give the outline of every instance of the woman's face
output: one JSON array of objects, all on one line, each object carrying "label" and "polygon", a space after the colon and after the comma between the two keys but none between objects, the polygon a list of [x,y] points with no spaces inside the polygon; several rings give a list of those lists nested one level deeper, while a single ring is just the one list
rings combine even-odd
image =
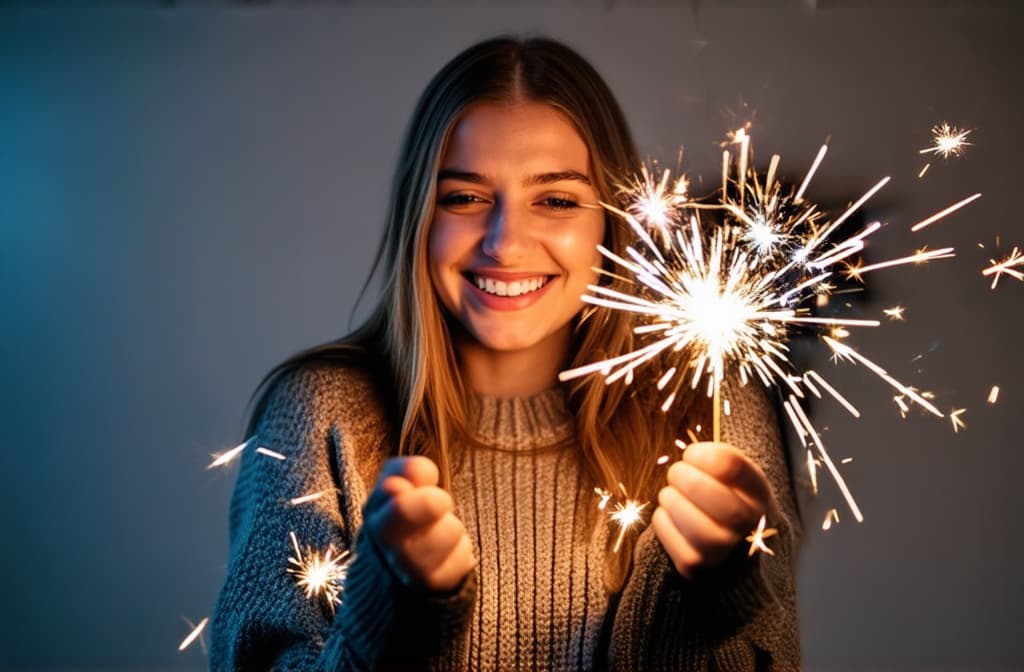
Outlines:
[{"label": "woman's face", "polygon": [[453,128],[437,179],[437,199],[429,234],[428,251],[431,280],[442,303],[474,340],[488,350],[501,352],[534,349],[549,353],[551,342],[567,343],[571,320],[582,307],[581,296],[597,277],[592,268],[601,264],[596,247],[604,237],[604,213],[592,182],[588,148],[571,123],[550,105],[526,102],[513,104],[479,103],[468,108]]}]

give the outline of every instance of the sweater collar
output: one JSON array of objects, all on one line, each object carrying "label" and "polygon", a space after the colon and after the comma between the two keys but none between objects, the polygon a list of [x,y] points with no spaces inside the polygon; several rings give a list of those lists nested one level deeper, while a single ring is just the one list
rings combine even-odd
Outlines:
[{"label": "sweater collar", "polygon": [[503,450],[535,450],[556,445],[571,439],[575,435],[574,417],[568,403],[567,391],[564,385],[557,385],[535,395],[519,397],[496,397],[470,393],[470,430],[476,440],[488,446]]}]

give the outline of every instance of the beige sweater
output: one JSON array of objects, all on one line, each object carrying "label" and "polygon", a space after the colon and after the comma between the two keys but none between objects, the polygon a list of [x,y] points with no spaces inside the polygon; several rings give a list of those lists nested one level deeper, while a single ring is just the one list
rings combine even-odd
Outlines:
[{"label": "beige sweater", "polygon": [[[766,470],[785,518],[771,522],[781,533],[771,544],[777,556],[748,558],[741,546],[726,562],[691,582],[678,576],[651,530],[640,531],[631,574],[621,594],[607,595],[601,579],[609,527],[597,510],[598,499],[575,460],[573,419],[560,386],[526,399],[477,398],[472,410],[479,445],[465,451],[453,475],[452,495],[472,540],[478,566],[454,595],[435,595],[407,590],[397,581],[361,529],[362,507],[389,452],[387,429],[372,382],[364,374],[329,364],[292,372],[275,386],[257,428],[256,443],[287,456],[283,462],[247,449],[232,502],[230,563],[214,618],[211,670],[502,669],[738,670],[799,668],[792,561],[795,542],[792,495],[774,415],[758,390],[738,387],[729,393],[733,414],[725,421],[725,439],[745,449]],[[289,532],[311,548],[355,551],[338,609],[333,613],[323,598],[309,599],[286,568],[292,547]],[[291,498],[327,490],[338,493],[301,505],[288,504]]]}]

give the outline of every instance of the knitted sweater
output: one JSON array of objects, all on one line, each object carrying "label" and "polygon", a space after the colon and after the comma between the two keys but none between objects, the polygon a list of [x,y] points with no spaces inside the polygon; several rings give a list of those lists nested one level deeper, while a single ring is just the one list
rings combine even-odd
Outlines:
[{"label": "knitted sweater", "polygon": [[[455,593],[442,595],[408,589],[394,576],[372,542],[360,532],[363,505],[390,450],[382,408],[368,376],[350,368],[322,364],[289,373],[271,390],[254,442],[286,457],[282,461],[248,449],[244,455],[230,510],[230,556],[227,576],[214,615],[210,670],[519,669],[590,670],[788,670],[800,667],[792,568],[796,534],[792,495],[774,413],[752,385],[729,391],[732,413],[724,422],[723,439],[742,448],[761,465],[772,484],[781,518],[770,522],[781,534],[769,542],[776,555],[748,557],[744,543],[724,562],[689,581],[678,575],[651,529],[641,532],[634,551],[632,572],[621,592],[609,596],[602,583],[609,527],[597,513],[598,500],[575,459],[573,420],[561,386],[526,399],[475,398],[472,409],[477,445],[465,450],[453,471],[451,490],[458,516],[467,527],[478,564]],[[322,594],[309,597],[286,567],[295,553],[291,532],[304,552],[353,551],[339,606],[335,611]],[[293,498],[326,491],[326,496],[292,505]]]}]

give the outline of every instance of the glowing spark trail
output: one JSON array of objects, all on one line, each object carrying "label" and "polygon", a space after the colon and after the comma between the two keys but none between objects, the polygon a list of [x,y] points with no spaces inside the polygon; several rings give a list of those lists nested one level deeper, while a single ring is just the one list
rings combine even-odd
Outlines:
[{"label": "glowing spark trail", "polygon": [[1017,270],[1016,266],[1024,269],[1024,254],[1022,254],[1016,245],[1010,254],[1007,258],[1000,262],[990,259],[991,266],[982,271],[982,275],[986,276],[993,275],[993,281],[990,288],[995,289],[1001,276],[1005,274],[1020,281],[1024,281],[1024,272]]},{"label": "glowing spark trail", "polygon": [[179,645],[178,650],[182,651],[192,644],[196,639],[201,637],[201,635],[209,620],[209,617],[204,617],[196,626],[195,624],[191,631]]},{"label": "glowing spark trail", "polygon": [[265,447],[257,447],[256,452],[267,456],[275,459],[283,461],[287,459],[286,456],[278,452],[269,449]]},{"label": "glowing spark trail", "polygon": [[911,231],[917,231],[929,225],[962,208],[981,197],[982,193],[976,193],[952,205],[919,222],[911,227]]},{"label": "glowing spark trail", "polygon": [[294,557],[289,556],[288,561],[294,567],[287,567],[285,571],[296,576],[297,584],[303,588],[307,599],[323,596],[332,612],[340,600],[351,557],[348,549],[337,555],[333,547],[329,547],[323,555],[307,548],[305,558],[294,532],[289,532],[295,553]]},{"label": "glowing spark trail", "polygon": [[334,489],[331,489],[293,498],[288,502],[292,505],[299,505],[318,500],[330,492],[334,492]]},{"label": "glowing spark trail", "polygon": [[[604,274],[614,281],[589,286],[584,303],[634,314],[637,349],[559,373],[562,381],[593,374],[602,375],[606,384],[630,384],[637,369],[649,364],[659,370],[655,378],[663,412],[668,411],[683,390],[703,388],[712,400],[712,441],[720,440],[721,384],[733,370],[743,385],[757,380],[765,386],[787,391],[786,414],[809,453],[808,464],[816,489],[815,462],[819,458],[832,476],[858,521],[863,517],[800,403],[809,396],[830,395],[856,417],[858,410],[817,372],[799,373],[790,357],[788,342],[797,330],[812,330],[828,346],[835,360],[861,364],[897,392],[902,413],[914,403],[939,418],[945,416],[924,396],[842,341],[853,327],[879,327],[879,320],[816,315],[811,311],[833,292],[836,275],[859,278],[869,271],[954,257],[954,248],[923,249],[904,257],[864,265],[856,259],[870,237],[884,227],[875,221],[851,234],[843,233],[842,225],[890,180],[883,177],[833,220],[803,196],[828,147],[821,148],[798,191],[790,191],[775,177],[780,159],[773,155],[766,176],[758,176],[750,156],[750,136],[746,132],[733,134],[740,154],[723,153],[723,182],[718,202],[678,198],[669,187],[673,180],[665,171],[657,181],[646,171],[625,191],[635,198],[624,210],[604,203],[605,208],[621,217],[636,239],[621,255],[599,245],[599,252],[622,271]],[[914,227],[919,230],[979,198],[977,193],[923,220]],[[902,306],[884,310],[889,319],[902,319]]]},{"label": "glowing spark trail", "polygon": [[214,459],[207,467],[207,469],[211,469],[229,464],[231,462],[238,456],[255,437],[251,437],[234,448],[223,453],[213,455]]},{"label": "glowing spark trail", "polygon": [[953,425],[954,433],[958,433],[960,429],[966,428],[966,423],[959,417],[965,413],[966,409],[962,408],[950,412],[949,417]]},{"label": "glowing spark trail", "polygon": [[987,400],[989,404],[994,404],[997,402],[1000,390],[999,386],[996,385],[991,388]]}]

